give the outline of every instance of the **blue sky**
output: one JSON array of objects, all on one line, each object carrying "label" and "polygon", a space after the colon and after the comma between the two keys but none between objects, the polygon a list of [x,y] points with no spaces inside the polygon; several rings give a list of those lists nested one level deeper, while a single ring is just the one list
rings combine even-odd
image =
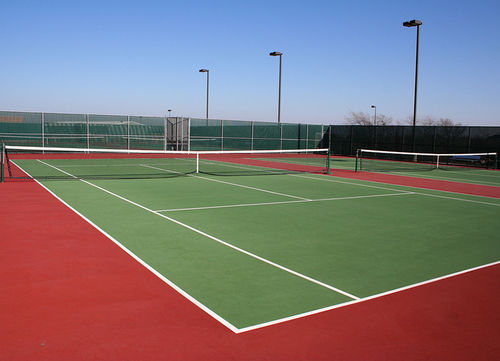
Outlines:
[{"label": "blue sky", "polygon": [[278,58],[267,55],[272,51],[283,51],[282,108],[281,121],[326,124],[343,124],[350,111],[371,113],[370,105],[375,103],[378,111],[402,123],[412,115],[415,57],[416,28],[404,28],[401,22],[413,19],[421,19],[418,117],[448,118],[466,125],[500,125],[500,28],[497,24],[500,8],[499,0],[457,1],[316,1],[259,1],[148,1],[45,1],[1,0],[0,5],[0,110],[147,115],[164,116],[170,108],[176,116],[205,117],[205,75],[198,72],[200,68],[210,69],[210,118],[277,121]]}]

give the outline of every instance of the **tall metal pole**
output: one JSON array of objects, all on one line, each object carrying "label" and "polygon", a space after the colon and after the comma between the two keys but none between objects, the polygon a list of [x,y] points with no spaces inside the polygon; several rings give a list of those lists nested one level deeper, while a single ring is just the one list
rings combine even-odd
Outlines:
[{"label": "tall metal pole", "polygon": [[207,88],[206,92],[207,96],[206,103],[206,119],[210,118],[209,117],[209,71],[207,71]]},{"label": "tall metal pole", "polygon": [[208,121],[209,115],[209,70],[207,69],[200,69],[199,72],[203,72],[207,74],[207,81],[206,98],[206,118]]},{"label": "tall metal pole", "polygon": [[419,35],[420,25],[417,25],[417,30],[416,51],[416,58],[415,75],[414,94],[414,98],[413,127],[412,144],[413,152],[415,152],[416,144],[415,145],[416,139],[416,125],[417,103],[417,95],[418,75],[418,71],[419,49]]},{"label": "tall metal pole", "polygon": [[280,123],[280,117],[281,99],[281,88],[282,70],[282,54],[280,54],[279,57],[280,61],[279,66],[279,91],[278,110],[278,123]]},{"label": "tall metal pole", "polygon": [[416,145],[415,140],[416,142],[416,125],[417,103],[417,97],[418,75],[418,71],[419,49],[419,34],[420,26],[423,23],[419,20],[412,20],[403,23],[403,26],[408,27],[417,27],[416,53],[415,77],[414,92],[414,104],[413,115],[412,138],[412,150],[415,151]]},{"label": "tall metal pole", "polygon": [[277,51],[275,51],[268,54],[271,56],[279,56],[280,61],[279,64],[279,90],[278,109],[278,123],[280,123],[280,118],[281,98],[281,88],[282,68],[282,53]]}]

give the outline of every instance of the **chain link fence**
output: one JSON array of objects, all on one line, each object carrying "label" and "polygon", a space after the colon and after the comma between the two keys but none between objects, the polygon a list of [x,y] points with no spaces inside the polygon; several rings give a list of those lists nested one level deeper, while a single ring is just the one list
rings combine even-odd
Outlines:
[{"label": "chain link fence", "polygon": [[192,150],[250,150],[295,149],[312,149],[317,148],[321,141],[327,127],[321,125],[277,123],[250,121],[220,120],[208,119],[191,119],[190,128],[190,141]]},{"label": "chain link fence", "polygon": [[177,150],[189,150],[189,118],[109,115],[14,112],[0,111],[0,141],[10,145],[25,145],[49,147],[99,148]]},{"label": "chain link fence", "polygon": [[12,145],[23,145],[90,148],[189,150],[254,150],[277,149],[312,149],[332,145],[332,154],[351,156],[355,155],[357,149],[368,149],[438,153],[500,152],[500,127],[460,126],[445,127],[435,126],[416,126],[415,131],[415,149],[413,149],[413,126],[386,126],[322,125],[281,123],[172,117],[158,117],[111,115],[15,112],[0,111],[0,141]]}]

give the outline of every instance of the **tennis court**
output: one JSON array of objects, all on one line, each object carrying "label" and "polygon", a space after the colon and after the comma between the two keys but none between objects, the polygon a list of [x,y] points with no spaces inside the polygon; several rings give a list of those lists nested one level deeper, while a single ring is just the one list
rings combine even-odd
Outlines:
[{"label": "tennis court", "polygon": [[[255,156],[251,158],[222,156],[199,160],[199,169],[210,169],[200,173],[192,172],[192,159],[124,158],[110,156],[100,158],[56,157],[42,156],[35,159],[11,159],[14,167],[36,177],[43,187],[94,225],[137,261],[212,317],[234,332],[241,333],[340,307],[350,305],[464,272],[497,264],[500,258],[498,223],[500,216],[500,198],[480,196],[336,177],[335,169],[352,168],[352,158],[333,159],[333,176],[323,173],[324,159],[316,156],[298,157]],[[500,172],[483,170],[457,171],[436,170],[432,172],[405,172],[404,175],[451,180],[500,188]],[[290,164],[310,166],[309,172],[290,171]]]}]

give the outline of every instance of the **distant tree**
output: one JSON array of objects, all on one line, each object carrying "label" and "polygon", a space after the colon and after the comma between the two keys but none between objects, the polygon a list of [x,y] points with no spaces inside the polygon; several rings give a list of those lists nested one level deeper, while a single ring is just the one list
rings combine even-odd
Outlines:
[{"label": "distant tree", "polygon": [[455,126],[455,127],[462,126],[462,124],[460,123],[456,123],[450,119],[448,118],[440,118],[436,125],[440,126],[444,126],[448,127]]},{"label": "distant tree", "polygon": [[[355,112],[351,111],[349,115],[345,119],[347,124],[354,125],[374,125],[374,117],[369,114],[362,112]],[[377,125],[388,125],[392,123],[392,118],[383,114],[377,114],[377,118],[376,121]]]},{"label": "distant tree", "polygon": [[[430,116],[427,116],[422,119],[417,119],[416,124],[416,125],[427,126],[433,126],[437,125],[435,119]],[[411,124],[413,121],[413,117],[411,120]]]},{"label": "distant tree", "polygon": [[388,125],[392,124],[393,120],[392,117],[387,116],[383,114],[377,114],[376,124],[379,125]]},{"label": "distant tree", "polygon": [[[438,120],[430,116],[426,116],[420,119],[417,119],[416,124],[418,126],[432,126],[453,127],[458,127],[463,125],[460,123],[456,123],[452,120],[449,118],[441,118]],[[403,124],[407,124],[412,125],[413,123],[413,117],[409,116]]]},{"label": "distant tree", "polygon": [[371,125],[373,124],[370,118],[370,115],[366,113],[362,112],[355,112],[351,111],[349,115],[345,119],[347,124],[354,125]]}]

